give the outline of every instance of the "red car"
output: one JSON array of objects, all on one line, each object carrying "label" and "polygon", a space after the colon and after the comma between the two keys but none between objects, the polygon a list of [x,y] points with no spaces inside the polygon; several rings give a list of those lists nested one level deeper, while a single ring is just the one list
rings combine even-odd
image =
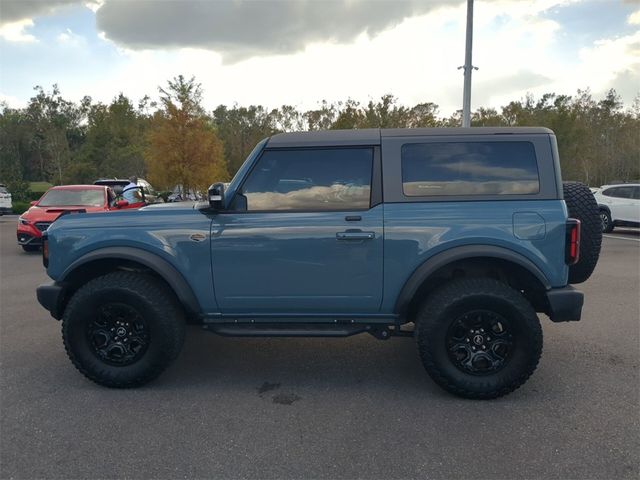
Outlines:
[{"label": "red car", "polygon": [[19,217],[17,229],[17,242],[27,252],[38,250],[42,243],[42,234],[63,212],[97,212],[124,209],[139,208],[145,205],[143,201],[131,204],[124,200],[116,201],[116,196],[110,187],[96,185],[68,185],[52,187],[37,201],[31,202],[31,207]]}]

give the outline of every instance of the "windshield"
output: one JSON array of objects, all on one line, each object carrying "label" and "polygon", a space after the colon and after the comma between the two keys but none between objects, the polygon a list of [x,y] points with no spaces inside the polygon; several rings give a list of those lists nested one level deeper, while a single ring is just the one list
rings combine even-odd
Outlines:
[{"label": "windshield", "polygon": [[8,193],[8,191],[5,187],[1,186],[0,187],[0,193]]},{"label": "windshield", "polygon": [[97,190],[93,189],[89,190],[81,190],[77,189],[71,190],[66,190],[58,189],[56,190],[49,190],[41,199],[38,203],[38,206],[101,206],[105,203],[104,190]]}]

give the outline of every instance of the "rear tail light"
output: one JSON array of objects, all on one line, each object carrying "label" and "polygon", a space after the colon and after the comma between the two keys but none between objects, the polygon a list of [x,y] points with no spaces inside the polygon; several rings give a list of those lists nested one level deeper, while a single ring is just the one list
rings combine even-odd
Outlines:
[{"label": "rear tail light", "polygon": [[568,265],[574,265],[579,261],[580,253],[580,246],[581,224],[579,220],[571,218],[567,219],[566,232],[565,257],[565,263]]}]

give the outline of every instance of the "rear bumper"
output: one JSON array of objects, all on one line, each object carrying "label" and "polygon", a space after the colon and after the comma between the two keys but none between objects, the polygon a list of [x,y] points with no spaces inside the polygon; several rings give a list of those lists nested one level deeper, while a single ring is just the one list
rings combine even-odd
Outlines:
[{"label": "rear bumper", "polygon": [[49,311],[52,317],[58,320],[62,318],[65,292],[65,285],[57,282],[52,282],[40,285],[36,291],[38,301],[45,309]]},{"label": "rear bumper", "polygon": [[12,207],[7,207],[3,206],[1,207],[0,208],[0,214],[5,215],[12,214]]},{"label": "rear bumper", "polygon": [[549,307],[548,315],[553,322],[578,321],[581,319],[581,313],[584,300],[584,294],[570,285],[563,288],[551,289],[546,294]]}]

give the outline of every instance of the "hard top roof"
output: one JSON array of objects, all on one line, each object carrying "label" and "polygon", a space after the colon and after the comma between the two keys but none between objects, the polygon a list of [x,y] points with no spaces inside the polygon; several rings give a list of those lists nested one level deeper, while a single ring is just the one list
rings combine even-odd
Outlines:
[{"label": "hard top roof", "polygon": [[326,146],[379,145],[382,137],[444,136],[457,135],[494,135],[517,134],[553,134],[552,130],[542,127],[475,127],[469,128],[454,127],[450,128],[411,128],[377,129],[328,130],[305,132],[282,133],[271,136],[265,148],[273,148],[315,146]]}]

